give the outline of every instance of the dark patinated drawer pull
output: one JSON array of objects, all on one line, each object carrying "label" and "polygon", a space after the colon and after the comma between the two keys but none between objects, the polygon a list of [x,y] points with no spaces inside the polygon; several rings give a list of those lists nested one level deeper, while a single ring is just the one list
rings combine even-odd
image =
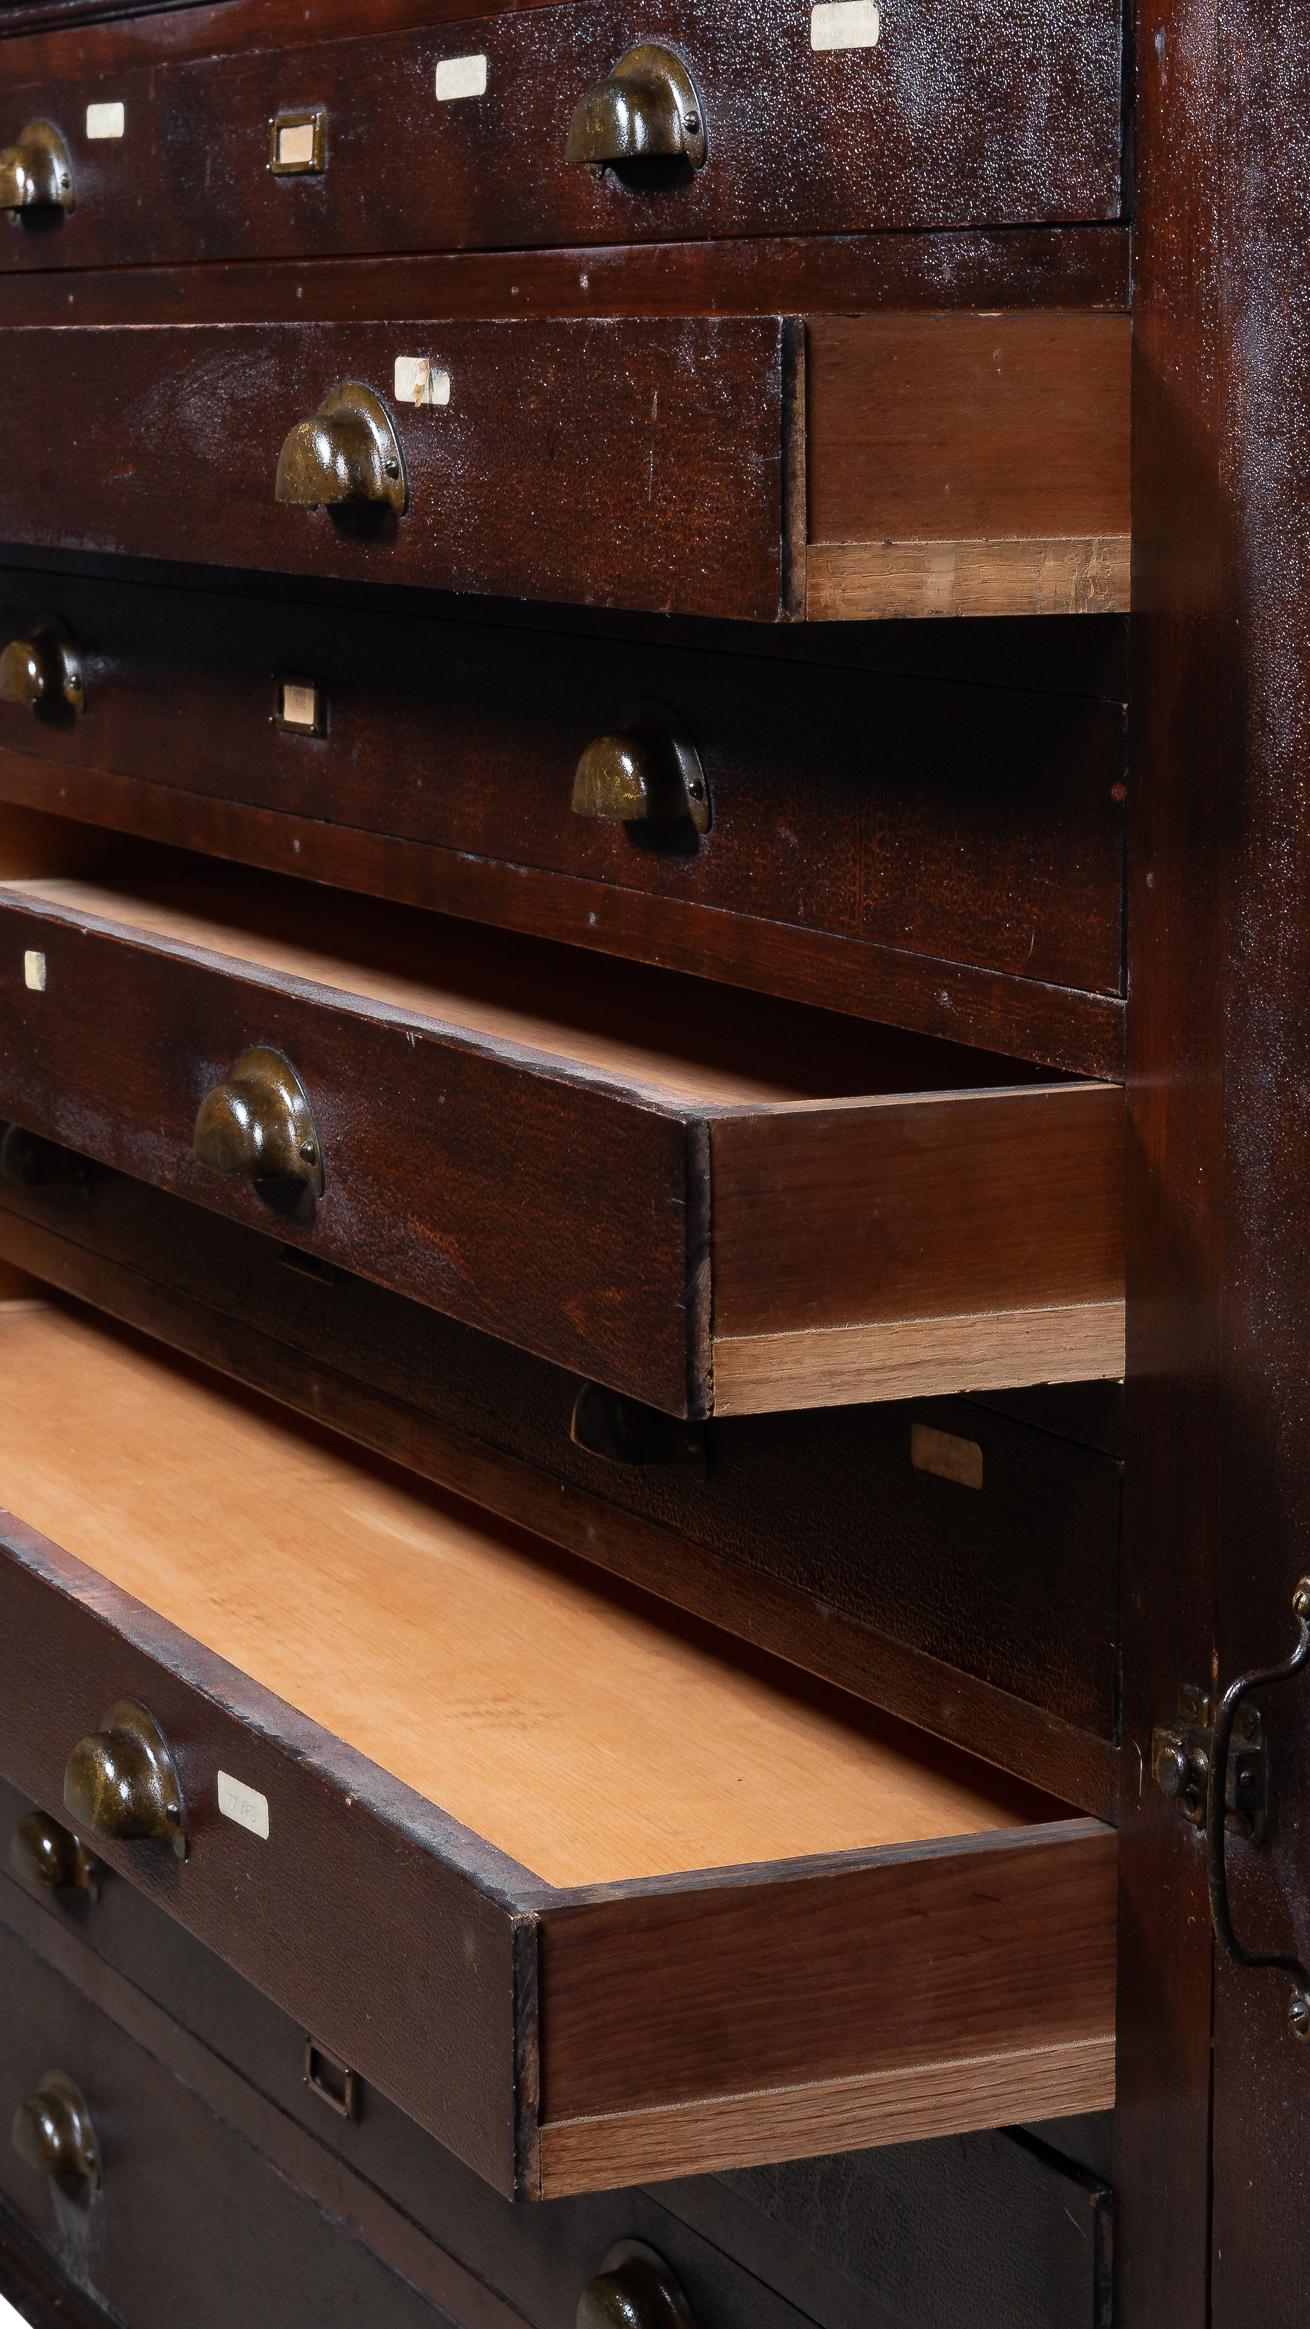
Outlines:
[{"label": "dark patinated drawer pull", "polygon": [[21,1880],[53,1892],[80,1890],[95,1898],[98,1893],[98,1865],[79,1838],[41,1810],[33,1810],[18,1821],[11,1841],[10,1864]]},{"label": "dark patinated drawer pull", "polygon": [[629,823],[690,825],[698,835],[708,832],[711,821],[710,797],[699,755],[674,715],[655,707],[643,707],[627,716],[618,732],[601,735],[588,744],[578,762],[573,782],[572,809],[578,816]]},{"label": "dark patinated drawer pull", "polygon": [[343,383],[329,391],[312,418],[296,424],[284,440],[278,462],[274,495],[279,502],[307,508],[354,503],[383,504],[403,513],[407,497],[403,458],[393,424],[384,404],[369,388],[356,383]]},{"label": "dark patinated drawer pull", "polygon": [[681,160],[698,169],[706,160],[707,142],[703,108],[689,70],[678,56],[662,45],[643,43],[624,53],[609,76],[594,84],[579,101],[572,118],[566,152],[568,161],[598,167],[647,160]]},{"label": "dark patinated drawer pull", "polygon": [[70,212],[74,206],[72,171],[67,149],[57,130],[49,122],[37,120],[26,124],[13,144],[0,150],[0,210],[14,212],[51,207]]},{"label": "dark patinated drawer pull", "polygon": [[193,1135],[193,1154],[201,1164],[226,1176],[251,1180],[265,1199],[283,1211],[302,1198],[322,1196],[324,1185],[322,1152],[307,1094],[294,1068],[281,1054],[261,1046],[241,1054],[228,1079],[214,1088],[200,1104]]},{"label": "dark patinated drawer pull", "polygon": [[0,652],[0,701],[36,712],[80,714],[85,708],[85,689],[80,659],[68,636],[54,620],[41,620],[25,636],[9,641]]},{"label": "dark patinated drawer pull", "polygon": [[67,1762],[64,1785],[64,1805],[77,1824],[103,1837],[119,1841],[161,1841],[169,1843],[180,1859],[186,1855],[185,1807],[177,1770],[167,1740],[149,1712],[136,1701],[120,1701],[108,1710],[101,1730],[78,1741]]},{"label": "dark patinated drawer pull", "polygon": [[660,2256],[638,2242],[622,2242],[608,2253],[600,2272],[581,2295],[576,2318],[576,2329],[694,2329],[693,2318],[677,2279]]},{"label": "dark patinated drawer pull", "polygon": [[13,2119],[11,2133],[14,2148],[29,2167],[52,2179],[98,2185],[101,2179],[100,2156],[88,2107],[76,2084],[65,2074],[54,2070],[44,2077],[38,2089],[19,2103]]}]

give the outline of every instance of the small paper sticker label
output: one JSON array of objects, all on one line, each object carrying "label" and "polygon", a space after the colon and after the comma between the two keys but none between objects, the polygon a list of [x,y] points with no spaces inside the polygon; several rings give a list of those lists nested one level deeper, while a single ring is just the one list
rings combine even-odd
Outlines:
[{"label": "small paper sticker label", "polygon": [[281,719],[284,726],[312,733],[317,731],[319,724],[319,699],[317,686],[311,682],[284,680],[280,689]]},{"label": "small paper sticker label", "polygon": [[88,140],[110,140],[122,138],[125,130],[125,107],[122,101],[100,102],[89,104],[86,111],[86,136]]},{"label": "small paper sticker label", "polygon": [[440,102],[484,96],[488,83],[488,57],[482,53],[444,59],[437,63],[435,71],[435,95]]},{"label": "small paper sticker label", "polygon": [[810,48],[818,53],[876,46],[880,36],[880,10],[875,0],[818,0],[811,10]]},{"label": "small paper sticker label", "polygon": [[47,965],[44,953],[36,951],[27,951],[24,955],[24,977],[26,989],[41,993],[45,992],[47,983]]},{"label": "small paper sticker label", "polygon": [[311,169],[315,161],[316,139],[316,123],[312,119],[277,125],[277,158],[279,165],[285,169]]},{"label": "small paper sticker label", "polygon": [[263,1840],[268,1840],[270,1829],[268,1800],[262,1793],[238,1781],[220,1769],[217,1776],[217,1795],[219,1811],[226,1817]]},{"label": "small paper sticker label", "polygon": [[394,367],[394,397],[397,404],[416,406],[445,406],[451,401],[451,377],[448,371],[436,365],[427,357],[397,356]]}]

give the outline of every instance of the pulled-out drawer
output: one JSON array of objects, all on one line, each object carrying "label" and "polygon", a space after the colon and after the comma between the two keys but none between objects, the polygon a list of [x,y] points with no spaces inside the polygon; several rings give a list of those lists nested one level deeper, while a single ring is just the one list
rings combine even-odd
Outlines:
[{"label": "pulled-out drawer", "polygon": [[254,875],[192,864],[111,888],[41,876],[0,887],[0,1115],[66,1146],[278,1234],[290,1243],[671,1412],[701,1416],[1121,1375],[1123,1362],[1122,1208],[1123,1092],[1113,1085],[1022,1082],[1010,1063],[626,964],[606,964],[599,990],[591,957]]},{"label": "pulled-out drawer", "polygon": [[1074,1438],[1077,1420],[1048,1413],[1054,1394],[1013,1395],[1018,1413],[996,1413],[983,1401],[926,1400],[685,1426],[338,1270],[319,1268],[269,1237],[15,1132],[0,1142],[0,1257],[606,1568],[1101,1817],[1115,1817],[1121,1467],[1114,1454]]},{"label": "pulled-out drawer", "polygon": [[[0,701],[0,798],[281,871],[832,1006],[1087,1074],[1118,1072],[1122,1025],[1124,713],[1116,703],[599,637],[424,618],[421,614],[15,571],[0,577],[0,647],[15,674],[38,673],[24,703]],[[59,681],[76,657],[80,708],[72,712]]]},{"label": "pulled-out drawer", "polygon": [[0,1370],[6,1415],[0,1493],[0,1769],[47,1814],[66,1809],[82,1838],[477,2171],[506,2192],[545,2196],[1105,2106],[1112,2081],[1114,1835],[850,1700],[824,1694],[488,1516],[351,1456],[309,1427],[93,1319],[18,1300],[0,1311]]},{"label": "pulled-out drawer", "polygon": [[12,83],[0,96],[0,142],[31,146],[34,166],[3,188],[23,231],[5,237],[1,264],[8,269],[543,245],[581,245],[973,224],[1075,223],[1116,217],[1121,207],[1121,12],[1117,0],[1069,0],[1023,12],[983,11],[971,0],[913,0],[889,10],[865,0],[665,0],[654,15],[591,0],[360,37],[257,45],[201,57],[97,69],[102,38],[89,33],[82,75]]},{"label": "pulled-out drawer", "polygon": [[[75,1886],[47,1889],[60,1828],[0,1782],[0,1860],[12,1842],[14,1877],[0,1873],[0,1923],[70,1987],[69,2026],[80,2030],[82,2001],[92,2004],[369,2247],[466,2329],[510,2329],[575,2329],[580,2300],[615,2249],[638,2242],[681,2288],[695,2329],[868,2329],[903,2319],[918,2329],[992,2329],[1029,2317],[1080,2329],[1103,2323],[1110,2199],[1101,2176],[1010,2134],[980,2133],[619,2192],[579,2195],[531,2209],[507,2202],[354,2075],[351,2080],[299,2026],[100,1862],[94,1896]],[[1101,2120],[1067,2122],[1075,2161]],[[4,2224],[0,2217],[0,2288],[4,2288]]]},{"label": "pulled-out drawer", "polygon": [[6,467],[0,485],[0,541],[511,597],[750,618],[1093,613],[1126,607],[1129,570],[1129,318],[1072,309],[787,318],[764,316],[259,325],[11,326],[0,337],[0,400],[6,415]]}]

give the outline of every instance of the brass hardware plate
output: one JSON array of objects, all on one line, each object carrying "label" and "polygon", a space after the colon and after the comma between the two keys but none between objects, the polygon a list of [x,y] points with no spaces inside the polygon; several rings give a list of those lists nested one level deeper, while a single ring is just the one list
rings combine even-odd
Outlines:
[{"label": "brass hardware plate", "polygon": [[613,2246],[603,2261],[599,2275],[585,2288],[576,2313],[576,2329],[696,2329],[683,2289],[665,2260],[642,2242],[627,2239]]},{"label": "brass hardware plate", "polygon": [[289,1213],[322,1196],[325,1185],[323,1153],[308,1096],[294,1067],[279,1053],[258,1045],[241,1054],[228,1077],[206,1095],[196,1116],[192,1150],[198,1162],[229,1177],[249,1180],[273,1209]]},{"label": "brass hardware plate", "polygon": [[63,1803],[78,1826],[111,1840],[167,1842],[179,1860],[187,1857],[186,1808],[170,1744],[147,1709],[136,1701],[116,1701],[104,1717],[100,1730],[80,1740],[74,1747],[65,1770]]},{"label": "brass hardware plate", "polygon": [[634,1466],[668,1464],[685,1465],[704,1476],[708,1468],[709,1431],[705,1424],[685,1422],[591,1381],[580,1386],[572,1412],[570,1434],[574,1446],[603,1461]]},{"label": "brass hardware plate", "polygon": [[338,2116],[349,2121],[358,2120],[360,2083],[356,2073],[320,2046],[312,2038],[306,2037],[303,2080],[317,2098]]},{"label": "brass hardware plate", "polygon": [[10,1864],[21,1880],[53,1893],[80,1891],[94,1900],[99,1896],[99,1865],[78,1837],[40,1810],[33,1810],[17,1822],[11,1842]]},{"label": "brass hardware plate", "polygon": [[276,467],[275,498],[280,502],[306,508],[357,503],[387,505],[400,515],[407,507],[407,489],[402,452],[388,409],[374,392],[358,382],[343,382],[330,389],[312,418],[295,425],[284,440]]},{"label": "brass hardware plate", "polygon": [[615,732],[596,737],[583,751],[575,770],[571,806],[577,816],[666,829],[687,828],[696,836],[705,836],[713,823],[710,793],[699,754],[676,714],[661,705],[641,704],[628,708]]},{"label": "brass hardware plate", "polygon": [[49,121],[37,120],[25,124],[14,143],[0,151],[0,210],[6,210],[18,217],[25,211],[53,209],[71,213],[75,206],[73,176],[68,150],[57,129]]},{"label": "brass hardware plate", "polygon": [[0,702],[21,707],[60,725],[86,710],[86,690],[81,660],[67,631],[56,617],[42,616],[33,621],[22,636],[9,640],[0,651]]},{"label": "brass hardware plate", "polygon": [[273,716],[274,727],[289,733],[320,738],[326,734],[326,705],[318,683],[310,680],[280,676],[276,684],[276,706]]},{"label": "brass hardware plate", "polygon": [[270,119],[269,171],[277,176],[293,176],[322,173],[326,167],[326,114],[321,108],[301,111],[279,113]]},{"label": "brass hardware plate", "polygon": [[704,165],[708,150],[704,109],[689,69],[675,52],[659,44],[641,43],[620,57],[611,74],[588,89],[576,106],[569,129],[566,160],[598,169],[635,163],[680,161],[695,170]]},{"label": "brass hardware plate", "polygon": [[100,2156],[89,2110],[79,2088],[64,2072],[47,2072],[36,2091],[19,2103],[12,2125],[12,2145],[28,2166],[52,2179],[98,2186],[101,2180]]}]

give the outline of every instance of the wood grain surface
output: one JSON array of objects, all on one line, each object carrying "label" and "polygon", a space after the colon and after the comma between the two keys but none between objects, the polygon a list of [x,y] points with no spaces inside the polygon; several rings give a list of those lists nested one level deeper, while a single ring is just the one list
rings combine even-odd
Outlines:
[{"label": "wood grain surface", "polygon": [[[250,46],[189,61],[154,61],[16,85],[0,47],[0,87],[15,124],[46,115],[65,125],[78,197],[73,212],[5,236],[0,266],[37,268],[490,247],[610,245],[642,240],[987,225],[1079,224],[1118,215],[1121,179],[1119,0],[1032,0],[999,18],[958,0],[886,21],[877,45],[816,52],[806,11],[772,0],[665,0],[657,33],[689,61],[706,123],[709,157],[700,171],[593,171],[565,159],[570,117],[587,88],[607,76],[634,39],[631,14],[611,0],[572,0],[546,9],[508,10],[408,32],[371,25],[365,37]],[[326,113],[326,168],[283,178],[268,170],[270,119],[312,105]],[[443,60],[474,54],[486,60],[484,94],[438,103],[433,74]],[[82,134],[88,103],[123,103],[123,138],[91,141]]]},{"label": "wood grain surface", "polygon": [[[12,418],[11,454],[0,488],[0,536],[15,542],[589,604],[621,604],[776,620],[787,598],[781,518],[784,324],[777,318],[447,322],[421,329],[383,324],[11,329],[0,340],[0,396]],[[274,485],[281,443],[338,381],[357,379],[391,403],[395,359],[425,354],[452,376],[447,406],[393,411],[410,496],[404,516],[384,507],[309,510],[275,502]],[[78,428],[54,445],[51,412],[76,409]]]},{"label": "wood grain surface", "polygon": [[60,1313],[28,1308],[0,1315],[0,1356],[8,1413],[0,1495],[18,1516],[193,1638],[556,1887],[990,1830],[1018,1817],[1023,1795],[937,1754],[847,1702],[809,1705],[778,1673],[767,1678],[609,1595],[601,1578],[475,1512],[383,1474],[300,1433],[293,1422]]},{"label": "wood grain surface", "polygon": [[[1119,1467],[1112,1457],[1062,1437],[1059,1417],[1000,1414],[974,1400],[854,1407],[701,1426],[702,1462],[614,1463],[578,1445],[571,1433],[578,1379],[342,1273],[306,1274],[268,1238],[117,1175],[91,1171],[74,1181],[0,1191],[0,1249],[53,1284],[602,1567],[1104,1818],[1113,1804],[1119,1611]],[[916,1460],[916,1435],[924,1429],[973,1454],[983,1485],[966,1490]]]}]

